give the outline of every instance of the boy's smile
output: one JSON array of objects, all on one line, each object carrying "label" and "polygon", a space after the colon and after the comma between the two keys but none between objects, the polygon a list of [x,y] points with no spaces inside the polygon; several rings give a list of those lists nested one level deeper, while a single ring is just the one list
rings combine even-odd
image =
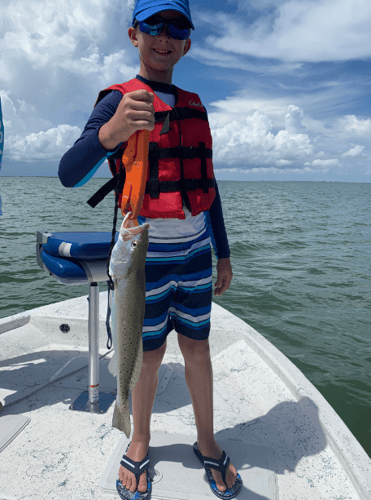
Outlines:
[{"label": "boy's smile", "polygon": [[[182,40],[171,38],[168,32],[168,28],[164,26],[162,32],[158,35],[154,36],[140,31],[138,26],[135,28],[129,28],[129,36],[134,46],[138,47],[140,59],[140,68],[139,75],[150,80],[166,83],[172,83],[172,73],[175,65],[189,50],[191,43],[190,39]],[[158,17],[168,21],[178,19],[183,16],[175,11],[164,11],[158,14]]]}]

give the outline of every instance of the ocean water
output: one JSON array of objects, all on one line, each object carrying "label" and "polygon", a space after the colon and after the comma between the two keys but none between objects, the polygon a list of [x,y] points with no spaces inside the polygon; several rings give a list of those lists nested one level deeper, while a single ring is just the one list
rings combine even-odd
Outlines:
[{"label": "ocean water", "polygon": [[[304,182],[246,182],[218,181],[231,251],[231,258],[234,276],[229,290],[215,301],[251,325],[291,359],[325,397],[371,456],[371,184]],[[79,189],[64,189],[56,178],[1,178],[0,190],[3,201],[3,215],[0,220],[0,318],[46,304],[87,294],[87,286],[63,286],[51,278],[37,266],[35,252],[36,230],[58,231],[71,230],[111,231],[114,199],[110,195],[94,210],[85,201],[106,181],[95,178]]]}]

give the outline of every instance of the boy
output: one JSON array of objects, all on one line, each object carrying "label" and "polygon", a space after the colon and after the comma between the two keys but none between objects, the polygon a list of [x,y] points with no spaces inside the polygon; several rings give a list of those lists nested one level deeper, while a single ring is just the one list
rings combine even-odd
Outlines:
[{"label": "boy", "polygon": [[166,349],[166,336],[173,328],[177,331],[179,345],[185,361],[185,374],[193,405],[198,436],[194,449],[201,462],[208,457],[215,462],[223,458],[224,466],[220,464],[205,466],[212,491],[221,498],[234,498],[242,487],[241,478],[215,441],[213,427],[212,372],[208,339],[212,296],[210,240],[208,234],[208,226],[212,229],[218,260],[217,269],[218,275],[214,293],[219,296],[228,288],[232,278],[232,272],[219,195],[212,168],[211,155],[211,138],[206,113],[197,95],[184,92],[172,85],[172,75],[175,64],[189,51],[191,44],[189,36],[193,27],[188,0],[138,0],[133,13],[133,26],[127,31],[132,44],[139,49],[140,71],[136,78],[127,83],[113,86],[100,93],[97,104],[80,138],[61,160],[59,175],[62,183],[69,187],[82,185],[89,179],[105,159],[109,158],[111,168],[118,167],[125,143],[134,132],[145,129],[151,131],[149,158],[150,179],[138,220],[142,224],[146,218],[150,218],[150,239],[146,264],[146,308],[143,330],[143,366],[140,378],[132,392],[132,401],[134,428],[131,443],[121,462],[117,489],[122,499],[148,498],[152,489],[147,472],[149,465],[150,420],[158,381],[157,374]]}]

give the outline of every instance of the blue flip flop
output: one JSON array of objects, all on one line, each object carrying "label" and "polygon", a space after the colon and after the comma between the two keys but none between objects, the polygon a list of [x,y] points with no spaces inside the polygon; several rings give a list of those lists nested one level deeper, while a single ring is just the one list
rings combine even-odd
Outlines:
[{"label": "blue flip flop", "polygon": [[[120,466],[121,465],[135,475],[138,485],[139,483],[139,479],[141,474],[145,471],[147,471],[147,491],[143,493],[138,491],[138,490],[133,493],[124,487],[119,479],[117,479],[116,484],[116,488],[120,497],[124,500],[149,500],[150,498],[152,486],[148,472],[149,467],[150,463],[148,453],[142,461],[138,462],[133,461],[124,454],[120,462]],[[129,449],[130,443],[128,447]]]},{"label": "blue flip flop", "polygon": [[218,489],[215,481],[212,475],[211,469],[215,469],[221,473],[223,481],[225,482],[225,477],[228,466],[230,462],[229,456],[223,451],[222,457],[220,459],[216,459],[208,457],[203,456],[200,452],[198,448],[197,441],[193,446],[194,452],[204,467],[211,491],[218,497],[222,499],[231,499],[237,496],[242,488],[242,477],[238,474],[235,482],[232,488],[228,489],[223,492]]}]

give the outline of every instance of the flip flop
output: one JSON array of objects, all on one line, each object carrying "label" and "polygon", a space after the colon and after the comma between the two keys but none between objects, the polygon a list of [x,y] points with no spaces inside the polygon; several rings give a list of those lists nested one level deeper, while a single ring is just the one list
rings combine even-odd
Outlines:
[{"label": "flip flop", "polygon": [[[120,462],[120,466],[121,465],[135,475],[137,482],[137,486],[139,483],[139,479],[141,474],[146,470],[147,480],[147,491],[143,493],[138,491],[138,490],[133,493],[124,487],[119,479],[117,479],[116,484],[116,488],[120,496],[124,500],[149,500],[151,493],[152,484],[149,476],[148,471],[150,463],[148,453],[142,461],[138,462],[133,461],[124,454]],[[130,443],[128,447],[129,449]]]},{"label": "flip flop", "polygon": [[225,482],[225,477],[228,466],[230,462],[229,456],[223,451],[222,457],[220,459],[216,459],[208,457],[203,456],[200,452],[198,448],[197,441],[193,446],[194,452],[204,467],[211,491],[219,498],[224,499],[231,499],[237,496],[242,488],[242,477],[238,474],[235,482],[232,488],[228,489],[223,492],[218,489],[215,481],[212,475],[211,469],[214,469],[220,472],[222,476],[223,482]]}]

